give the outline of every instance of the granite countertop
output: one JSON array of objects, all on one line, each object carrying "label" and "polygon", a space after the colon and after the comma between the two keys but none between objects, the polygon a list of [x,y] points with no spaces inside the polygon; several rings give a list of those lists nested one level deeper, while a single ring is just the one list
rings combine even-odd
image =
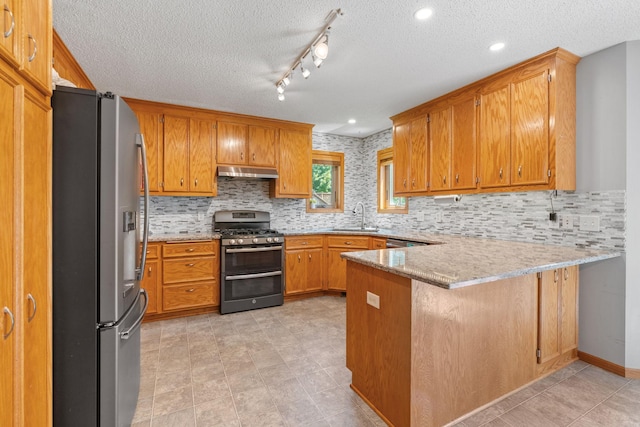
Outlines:
[{"label": "granite countertop", "polygon": [[221,235],[218,233],[181,233],[169,233],[149,234],[149,242],[164,242],[187,241],[198,241],[200,240],[205,241],[209,240],[220,239]]},{"label": "granite countertop", "polygon": [[[351,252],[341,253],[342,258],[447,289],[453,289],[557,268],[603,260],[620,256],[618,252],[518,242],[478,238],[418,233],[411,239],[443,243],[438,244],[405,248]],[[392,237],[406,237],[395,233]]]}]

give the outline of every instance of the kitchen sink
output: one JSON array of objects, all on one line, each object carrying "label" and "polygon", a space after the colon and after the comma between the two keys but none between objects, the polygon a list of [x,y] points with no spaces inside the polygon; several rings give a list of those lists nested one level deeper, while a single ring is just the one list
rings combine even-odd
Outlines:
[{"label": "kitchen sink", "polygon": [[331,231],[339,231],[360,232],[378,232],[379,230],[378,228],[370,227],[363,227],[365,228],[357,227],[336,227],[331,229],[333,230]]}]

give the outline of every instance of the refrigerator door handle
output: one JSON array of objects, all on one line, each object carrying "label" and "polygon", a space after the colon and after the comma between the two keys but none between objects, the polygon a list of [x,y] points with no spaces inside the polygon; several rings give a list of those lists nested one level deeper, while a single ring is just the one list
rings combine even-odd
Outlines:
[{"label": "refrigerator door handle", "polygon": [[139,328],[147,309],[149,301],[147,293],[144,289],[140,289],[140,293],[145,296],[145,304],[143,309],[139,317],[133,324],[130,328],[124,331],[120,332],[120,339],[129,339],[130,335],[138,328]]},{"label": "refrigerator door handle", "polygon": [[143,245],[141,255],[140,265],[136,270],[136,278],[139,282],[143,279],[146,262],[149,230],[149,196],[148,173],[148,169],[146,151],[146,147],[143,134],[137,134],[138,140],[137,145],[141,151],[143,175],[144,201],[144,217],[143,240]]}]

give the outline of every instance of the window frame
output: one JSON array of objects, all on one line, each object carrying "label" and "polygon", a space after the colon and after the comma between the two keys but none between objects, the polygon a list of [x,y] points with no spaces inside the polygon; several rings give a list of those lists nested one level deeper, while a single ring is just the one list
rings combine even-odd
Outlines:
[{"label": "window frame", "polygon": [[335,207],[330,209],[322,208],[311,208],[311,200],[313,197],[313,181],[311,187],[312,197],[306,199],[306,213],[340,213],[344,212],[344,152],[337,152],[317,150],[312,150],[312,173],[313,173],[313,164],[320,164],[338,166],[339,170],[332,178],[333,191],[335,192]]},{"label": "window frame", "polygon": [[[388,147],[388,148],[377,151],[377,191],[378,195],[377,212],[382,213],[407,214],[408,210],[409,199],[405,197],[405,207],[399,207],[389,206],[387,203],[388,201],[386,197],[388,183],[385,177],[384,168],[389,164],[393,164],[393,147]],[[393,188],[390,188],[390,193],[393,197]]]}]

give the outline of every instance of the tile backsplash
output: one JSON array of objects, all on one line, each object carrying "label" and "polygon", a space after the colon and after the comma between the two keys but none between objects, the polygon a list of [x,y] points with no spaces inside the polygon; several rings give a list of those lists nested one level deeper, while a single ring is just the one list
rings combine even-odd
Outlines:
[{"label": "tile backsplash", "polygon": [[[563,245],[616,250],[625,250],[625,217],[626,207],[625,190],[580,193],[559,191],[556,198],[548,191],[464,195],[459,202],[445,205],[435,204],[433,197],[410,197],[408,214],[378,214],[376,210],[377,190],[376,151],[391,145],[391,131],[387,130],[363,139],[313,133],[313,149],[345,152],[345,212],[330,214],[306,214],[304,199],[269,199],[268,181],[260,180],[218,179],[218,197],[151,197],[149,209],[151,233],[206,232],[212,230],[212,217],[215,210],[234,209],[252,209],[269,211],[272,215],[272,228],[283,230],[298,230],[357,225],[360,218],[351,212],[357,201],[362,201],[366,206],[366,223],[384,228],[426,231]],[[597,215],[600,221],[600,232],[580,231],[579,222],[582,215]],[[549,221],[552,201],[554,210],[560,215],[570,216],[573,222],[572,229],[558,229],[558,222]],[[418,222],[420,214],[425,218]]]}]

